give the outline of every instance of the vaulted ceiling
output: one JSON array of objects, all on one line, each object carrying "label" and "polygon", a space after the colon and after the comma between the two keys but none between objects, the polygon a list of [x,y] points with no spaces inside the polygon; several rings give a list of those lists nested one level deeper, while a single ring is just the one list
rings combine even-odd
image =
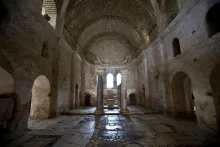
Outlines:
[{"label": "vaulted ceiling", "polygon": [[[142,52],[143,46],[145,46],[154,39],[155,39],[158,33],[158,12],[166,13],[169,17],[173,12],[177,11],[177,4],[176,0],[70,0],[70,1],[65,18],[64,35],[70,43],[76,44],[76,49],[82,53],[83,58],[91,64],[105,66],[122,65],[128,63],[134,59]],[[62,0],[56,0],[57,8],[60,9],[62,4]],[[155,10],[157,7],[155,7],[155,3],[158,5],[158,10]]]}]

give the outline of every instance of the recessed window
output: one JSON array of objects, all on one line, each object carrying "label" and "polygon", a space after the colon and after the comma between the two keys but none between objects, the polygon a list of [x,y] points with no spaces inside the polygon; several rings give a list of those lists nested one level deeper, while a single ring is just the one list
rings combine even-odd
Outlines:
[{"label": "recessed window", "polygon": [[176,56],[181,54],[180,43],[178,38],[174,38],[173,43],[173,49],[174,57],[176,57]]},{"label": "recessed window", "polygon": [[113,88],[113,75],[112,74],[108,74],[107,77],[107,88]]},{"label": "recessed window", "polygon": [[41,53],[42,57],[43,57],[48,59],[49,57],[49,49],[48,42],[46,41],[44,41],[42,47],[42,52]]},{"label": "recessed window", "polygon": [[50,23],[53,28],[57,27],[56,26],[57,10],[56,4],[54,0],[44,0],[43,3],[42,10],[42,14],[46,20]]},{"label": "recessed window", "polygon": [[219,16],[220,12],[220,3],[216,3],[215,5],[211,7],[207,13],[206,17],[207,27],[208,36],[210,37],[218,33],[219,31],[220,33],[220,14]]},{"label": "recessed window", "polygon": [[117,86],[121,84],[121,74],[119,72],[117,75]]}]

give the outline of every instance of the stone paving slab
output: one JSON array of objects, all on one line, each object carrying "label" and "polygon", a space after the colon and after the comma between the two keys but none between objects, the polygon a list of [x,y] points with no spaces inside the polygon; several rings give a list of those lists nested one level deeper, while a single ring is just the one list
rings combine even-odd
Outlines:
[{"label": "stone paving slab", "polygon": [[12,143],[13,147],[27,147],[31,146],[36,147],[51,147],[49,146],[58,147],[105,147],[109,146],[116,147],[136,147],[143,146],[141,147],[152,146],[197,146],[201,145],[210,146],[220,146],[220,141],[219,136],[215,135],[209,136],[205,133],[193,127],[190,127],[189,123],[185,124],[180,122],[179,121],[163,115],[157,115],[152,114],[150,115],[104,115],[96,116],[92,115],[74,116],[60,116],[56,118],[42,121],[30,119],[29,126],[30,129],[25,136]]},{"label": "stone paving slab", "polygon": [[155,125],[151,125],[151,128],[152,126],[154,130],[159,133],[168,133],[175,132],[173,130],[166,126],[162,124],[157,124]]},{"label": "stone paving slab", "polygon": [[[128,105],[129,113],[126,115],[137,115],[154,114],[161,114],[161,112],[155,110],[149,109],[145,107],[137,105],[130,105],[129,107]],[[96,107],[81,107],[79,108],[65,112],[62,113],[62,115],[94,115],[94,114]],[[106,107],[102,108],[104,109],[104,114],[107,115],[120,115],[120,110],[118,106],[114,106],[114,108],[113,109],[109,109]]]}]

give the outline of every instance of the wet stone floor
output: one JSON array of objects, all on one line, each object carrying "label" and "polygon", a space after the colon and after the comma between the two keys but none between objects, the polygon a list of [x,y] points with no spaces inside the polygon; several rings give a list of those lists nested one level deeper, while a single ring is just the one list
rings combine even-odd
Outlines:
[{"label": "wet stone floor", "polygon": [[41,121],[37,120],[29,119],[29,130],[26,135],[25,135],[16,141],[12,142],[7,146],[32,147],[51,147],[49,146],[58,147],[128,147],[167,146],[211,146],[209,145],[218,146],[219,144],[220,138],[212,132],[206,130],[202,130],[195,125],[191,123],[187,123],[183,121],[178,121],[172,118],[168,117],[164,115],[156,114],[150,115],[132,115],[124,116],[120,115],[88,116],[60,116],[56,118],[48,120]]}]

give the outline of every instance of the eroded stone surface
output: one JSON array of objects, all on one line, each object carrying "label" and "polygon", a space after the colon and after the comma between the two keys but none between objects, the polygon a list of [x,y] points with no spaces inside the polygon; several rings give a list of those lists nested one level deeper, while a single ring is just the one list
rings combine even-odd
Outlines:
[{"label": "eroded stone surface", "polygon": [[[163,145],[163,146],[176,145],[216,145],[220,143],[219,138],[214,136],[210,138],[206,136],[206,132],[199,131],[199,128],[195,129],[186,124],[184,124],[171,118],[167,117],[163,115],[151,115],[133,115],[129,116],[115,115],[91,116],[60,116],[54,119],[46,120],[29,120],[29,126],[30,130],[26,132],[30,136],[25,140],[24,138],[23,141],[24,142],[18,141],[12,144],[14,145],[21,146],[33,146],[38,147],[42,146],[65,147],[77,146],[82,147],[107,147],[109,146],[120,147],[124,146],[129,147],[156,146]],[[154,124],[152,120],[158,120]],[[148,121],[151,122],[149,125]]]}]

